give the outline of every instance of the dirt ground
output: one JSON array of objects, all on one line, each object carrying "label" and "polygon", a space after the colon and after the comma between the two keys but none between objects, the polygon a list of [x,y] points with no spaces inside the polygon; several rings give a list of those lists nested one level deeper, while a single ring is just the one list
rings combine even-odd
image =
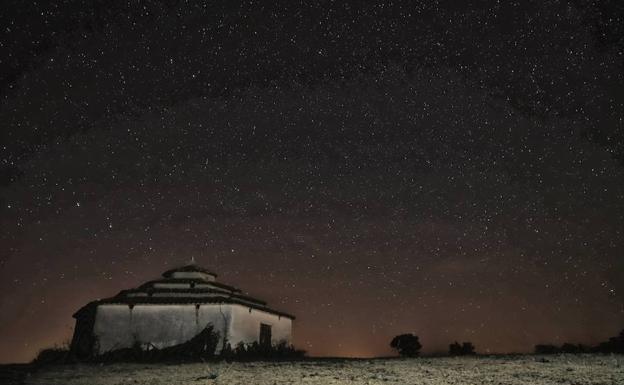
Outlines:
[{"label": "dirt ground", "polygon": [[296,362],[206,363],[172,365],[136,364],[80,365],[50,366],[26,375],[20,380],[27,384],[64,385],[84,384],[91,385],[151,384],[239,384],[243,385],[312,384],[410,384],[436,385],[457,384],[485,384],[508,385],[523,384],[540,385],[544,384],[581,385],[587,384],[614,385],[624,385],[624,356],[584,355],[528,356],[400,359],[347,360],[312,359]]}]

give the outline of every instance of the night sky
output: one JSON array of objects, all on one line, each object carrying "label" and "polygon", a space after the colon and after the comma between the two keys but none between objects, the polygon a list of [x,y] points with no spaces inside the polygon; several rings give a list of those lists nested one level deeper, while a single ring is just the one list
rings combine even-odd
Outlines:
[{"label": "night sky", "polygon": [[43,348],[69,341],[74,327],[73,313],[85,303],[138,285],[191,258],[220,274],[218,279],[268,301],[270,306],[296,315],[295,345],[313,355],[368,356],[392,354],[388,343],[397,334],[413,332],[420,336],[424,352],[444,351],[452,341],[472,341],[480,352],[528,352],[538,343],[597,343],[624,328],[624,5],[621,1],[390,1],[386,2],[186,0],[45,2],[5,0],[0,23],[0,362],[27,361]]}]

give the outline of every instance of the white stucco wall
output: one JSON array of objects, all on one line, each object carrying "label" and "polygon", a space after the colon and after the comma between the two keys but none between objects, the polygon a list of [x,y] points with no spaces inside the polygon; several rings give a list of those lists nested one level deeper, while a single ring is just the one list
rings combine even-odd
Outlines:
[{"label": "white stucco wall", "polygon": [[276,344],[283,340],[292,344],[292,319],[285,317],[281,317],[270,313],[236,304],[231,306],[230,315],[231,313],[231,320],[228,340],[233,348],[240,342],[251,343],[259,340],[260,328],[261,323],[271,325],[272,343]]},{"label": "white stucco wall", "polygon": [[197,310],[195,304],[171,305],[136,305],[131,309],[126,305],[107,304],[98,306],[94,328],[94,333],[98,339],[99,345],[98,354],[108,351],[132,346],[135,340],[143,344],[150,343],[159,348],[175,345],[188,341],[206,327],[207,323],[212,323],[222,338],[229,324],[229,305],[222,306],[206,304],[202,305]]},{"label": "white stucco wall", "polygon": [[[131,347],[135,341],[145,344],[150,343],[159,348],[180,344],[190,340],[211,322],[222,337],[227,334],[228,341],[234,348],[239,342],[250,343],[259,340],[260,324],[264,323],[272,326],[272,342],[277,343],[283,340],[292,343],[292,320],[259,310],[236,304],[201,304],[198,310],[194,304],[167,305],[147,304],[137,304],[131,310],[128,305],[118,304],[104,304],[98,306],[94,327],[94,333],[98,340],[98,354],[117,349]],[[216,349],[221,350],[222,340]]]}]

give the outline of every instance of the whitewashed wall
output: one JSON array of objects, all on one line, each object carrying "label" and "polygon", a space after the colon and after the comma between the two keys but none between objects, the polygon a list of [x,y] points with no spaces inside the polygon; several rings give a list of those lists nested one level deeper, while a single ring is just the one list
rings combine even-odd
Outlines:
[{"label": "whitewashed wall", "polygon": [[231,320],[228,340],[233,348],[240,342],[251,343],[259,340],[260,324],[264,323],[272,326],[272,343],[278,343],[282,340],[292,344],[292,320],[286,317],[282,317],[256,309],[251,309],[241,305],[236,304],[231,306]]},{"label": "whitewashed wall", "polygon": [[[222,338],[226,335],[229,342],[233,348],[240,342],[251,343],[259,339],[260,323],[272,325],[272,342],[292,341],[292,320],[259,310],[236,304],[201,304],[198,310],[194,304],[173,305],[137,304],[131,310],[128,305],[118,304],[104,304],[98,306],[94,327],[94,332],[99,342],[98,354],[117,349],[131,347],[135,341],[145,344],[150,343],[159,348],[180,344],[190,340],[211,322]],[[222,345],[222,341],[219,342],[218,351]]]},{"label": "whitewashed wall", "polygon": [[229,324],[229,305],[209,305],[202,305],[197,310],[194,304],[174,305],[136,305],[131,309],[126,305],[107,304],[98,306],[94,328],[94,333],[97,337],[99,342],[98,354],[113,350],[132,346],[135,340],[143,344],[150,343],[159,348],[180,344],[189,340],[203,330],[208,323],[212,323],[216,330],[220,333],[222,338]]}]

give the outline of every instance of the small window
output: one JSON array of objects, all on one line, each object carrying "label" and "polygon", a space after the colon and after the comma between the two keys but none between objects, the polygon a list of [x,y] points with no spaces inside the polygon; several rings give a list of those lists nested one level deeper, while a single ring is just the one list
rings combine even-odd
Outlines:
[{"label": "small window", "polygon": [[261,323],[260,326],[260,331],[259,342],[260,346],[269,347],[271,346],[271,341],[272,337],[271,332],[271,325]]}]

